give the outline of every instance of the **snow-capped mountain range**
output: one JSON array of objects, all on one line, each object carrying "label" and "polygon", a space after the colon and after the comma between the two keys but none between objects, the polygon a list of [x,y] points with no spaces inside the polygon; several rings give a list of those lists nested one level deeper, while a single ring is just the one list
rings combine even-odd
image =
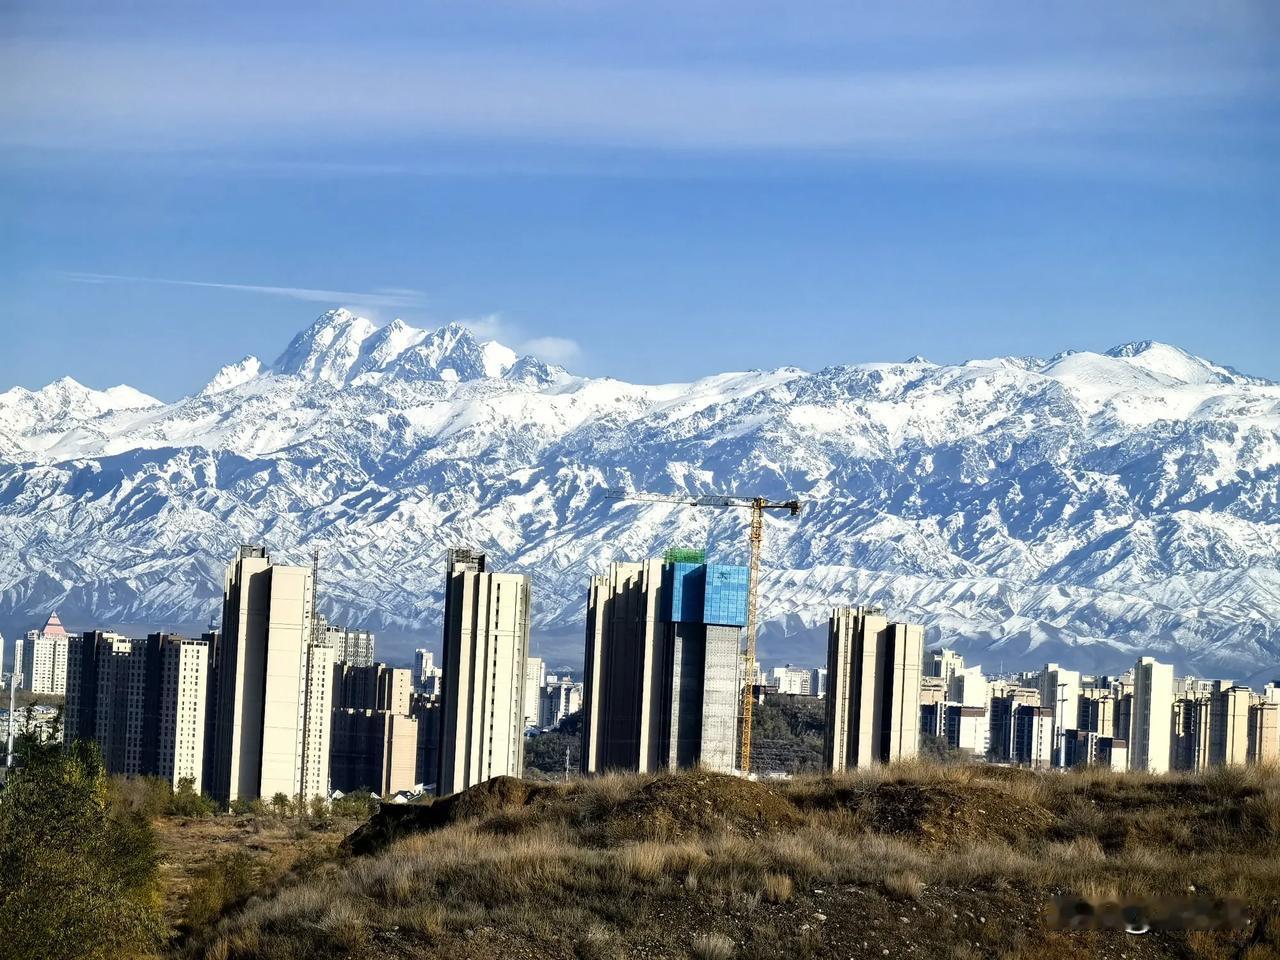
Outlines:
[{"label": "snow-capped mountain range", "polygon": [[706,546],[715,560],[743,561],[746,517],[739,511],[610,500],[608,489],[796,496],[805,503],[800,519],[768,518],[764,554],[762,659],[816,664],[825,654],[825,619],[833,603],[879,603],[895,616],[924,621],[930,642],[947,642],[990,668],[1031,667],[1052,659],[1090,671],[1117,671],[1147,652],[1198,675],[1253,680],[1280,677],[1280,386],[1152,342],[1042,359],[1016,356],[942,366],[922,360],[719,374],[690,383],[646,385],[577,376],[450,325],[430,332],[396,321],[386,326],[334,309],[297,335],[273,364],[250,357],[226,366],[192,396],[167,404],[125,386],[95,392],[65,378],[37,391],[0,392],[0,622],[8,634],[35,624],[55,607],[69,625],[195,626],[219,612],[224,567],[239,542],[263,542],[277,559],[302,563],[317,546],[322,555],[321,606],[334,619],[379,630],[382,654],[402,660],[414,644],[438,644],[443,553],[455,544],[483,548],[496,568],[529,572],[535,580],[535,649],[559,664],[579,661],[586,578],[614,559],[641,558],[671,546]]}]

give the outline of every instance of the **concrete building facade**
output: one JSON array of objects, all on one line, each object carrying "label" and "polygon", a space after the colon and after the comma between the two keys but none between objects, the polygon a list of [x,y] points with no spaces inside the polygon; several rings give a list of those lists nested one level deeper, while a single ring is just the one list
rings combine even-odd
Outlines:
[{"label": "concrete building facade", "polygon": [[1135,665],[1130,725],[1131,731],[1128,739],[1130,770],[1166,774],[1171,766],[1174,698],[1173,666],[1159,663],[1150,657],[1142,657]]},{"label": "concrete building facade", "polygon": [[1054,715],[1054,743],[1060,763],[1065,731],[1079,728],[1078,711],[1081,688],[1081,677],[1079,672],[1065,669],[1054,663],[1048,663],[1041,673],[1039,686],[1041,706],[1052,710]]},{"label": "concrete building facade", "polygon": [[539,690],[539,710],[538,725],[544,729],[557,726],[565,717],[581,708],[583,685],[569,679],[549,681]]},{"label": "concrete building facade", "polygon": [[1252,764],[1280,764],[1280,701],[1271,701],[1260,698],[1249,707],[1248,734],[1247,746],[1248,752],[1248,762]]},{"label": "concrete building facade", "polygon": [[211,793],[224,802],[275,796],[327,797],[334,652],[312,622],[314,593],[311,567],[273,564],[263,547],[243,546],[225,577],[222,629],[215,660],[218,684]]},{"label": "concrete building facade", "polygon": [[1013,734],[1012,757],[1014,762],[1037,769],[1048,768],[1056,761],[1053,747],[1054,713],[1050,708],[1019,703],[1013,707]]},{"label": "concrete building facade", "polygon": [[204,775],[210,663],[208,642],[169,634],[151,634],[145,642],[95,630],[69,640],[67,695],[65,719],[66,741],[93,740],[98,744],[107,771],[128,776],[143,775],[161,777],[175,786],[188,779],[198,793],[206,788]]},{"label": "concrete building facade", "polygon": [[520,776],[523,769],[525,672],[529,646],[530,581],[526,575],[487,572],[484,553],[455,549],[448,553],[446,574],[440,751],[436,792],[443,797],[499,775]]},{"label": "concrete building facade", "polygon": [[524,707],[525,715],[524,720],[527,727],[535,727],[540,724],[541,702],[541,694],[546,672],[542,658],[536,657],[528,657],[524,677]]},{"label": "concrete building facade", "polygon": [[41,630],[28,631],[21,642],[22,650],[16,653],[14,670],[22,673],[22,688],[36,694],[65,695],[67,678],[67,664],[69,637],[55,610],[49,617]]},{"label": "concrete building facade", "polygon": [[335,708],[332,725],[330,771],[332,788],[346,793],[359,789],[371,790],[384,797],[402,790],[411,790],[420,782],[417,777],[419,731],[417,718],[383,710],[347,708]]},{"label": "concrete building facade", "polygon": [[589,588],[583,704],[583,771],[589,773],[617,770],[648,772],[701,765],[717,772],[731,772],[736,766],[737,720],[743,680],[741,637],[746,621],[747,575],[746,567],[654,559],[639,563],[614,563],[605,575],[593,577]]},{"label": "concrete building facade", "polygon": [[836,771],[857,767],[866,767],[916,756],[919,748],[920,686],[923,655],[923,626],[890,621],[877,608],[843,607],[834,609],[829,623],[824,761],[827,768]]},{"label": "concrete building facade", "polygon": [[367,667],[375,663],[375,636],[373,632],[328,623],[324,616],[317,615],[316,620],[317,642],[329,646],[333,651],[333,660],[355,666]]}]

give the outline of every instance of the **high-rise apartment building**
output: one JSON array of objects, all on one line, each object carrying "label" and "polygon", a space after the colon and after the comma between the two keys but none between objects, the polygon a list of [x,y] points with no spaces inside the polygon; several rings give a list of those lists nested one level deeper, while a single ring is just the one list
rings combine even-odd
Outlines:
[{"label": "high-rise apartment building", "polygon": [[1014,714],[1018,706],[1039,706],[1039,693],[1036,689],[1003,685],[991,699],[988,708],[989,735],[988,740],[988,755],[994,762],[1008,762],[1014,759]]},{"label": "high-rise apartment building", "polygon": [[1054,742],[1058,764],[1062,762],[1065,745],[1065,731],[1079,729],[1078,708],[1081,689],[1080,672],[1065,669],[1054,663],[1048,663],[1041,673],[1039,686],[1042,706],[1051,709],[1054,715]]},{"label": "high-rise apartment building", "polygon": [[530,581],[526,575],[487,572],[485,554],[456,548],[448,552],[446,576],[439,764],[436,792],[443,797],[499,775],[521,776],[523,765],[525,669],[529,646]]},{"label": "high-rise apartment building", "polygon": [[440,691],[440,683],[441,669],[435,664],[433,652],[424,648],[419,648],[415,650],[413,681],[415,692],[430,695],[438,695]]},{"label": "high-rise apartment building", "polygon": [[1195,769],[1197,755],[1199,748],[1200,721],[1199,700],[1179,696],[1172,705],[1171,732],[1170,769],[1183,770]]},{"label": "high-rise apartment building", "polygon": [[55,610],[49,617],[41,630],[28,631],[22,641],[22,651],[15,655],[15,670],[20,669],[23,679],[22,688],[37,694],[64,695],[66,690],[68,646],[69,637]]},{"label": "high-rise apartment building", "polygon": [[1224,684],[1224,688],[1215,690],[1199,701],[1199,721],[1202,731],[1197,738],[1198,751],[1195,765],[1196,769],[1225,765],[1242,765],[1247,763],[1249,736],[1249,713],[1252,695],[1248,687]]},{"label": "high-rise apartment building", "polygon": [[621,770],[648,772],[699,765],[720,772],[731,772],[736,767],[737,719],[743,681],[741,639],[747,612],[747,568],[674,559],[612,564],[606,574],[591,578],[588,598],[583,709],[582,769],[588,773]]},{"label": "high-rise apartment building", "polygon": [[64,729],[66,743],[87,739],[97,743],[108,772],[129,776],[142,773],[142,740],[146,670],[145,642],[106,632],[92,631],[68,640],[68,662]]},{"label": "high-rise apartment building", "polygon": [[924,657],[923,668],[923,676],[940,678],[944,681],[944,685],[948,685],[957,672],[964,670],[964,660],[962,656],[947,648],[938,648],[927,651]]},{"label": "high-rise apartment building", "polygon": [[1013,706],[1013,728],[1012,759],[1016,763],[1038,769],[1052,766],[1054,762],[1053,740],[1054,714],[1050,708],[1020,703]]},{"label": "high-rise apartment building", "polygon": [[364,667],[374,664],[375,635],[370,631],[351,628],[329,623],[323,615],[317,615],[316,622],[317,640],[332,648],[334,661]]},{"label": "high-rise apartment building", "polygon": [[808,696],[816,695],[813,686],[815,671],[809,669],[788,664],[782,667],[775,667],[771,672],[768,682],[768,688],[772,693]]},{"label": "high-rise apartment building", "polygon": [[1077,730],[1091,732],[1108,737],[1112,736],[1115,722],[1115,698],[1110,691],[1096,688],[1083,689],[1078,702]]},{"label": "high-rise apartment building", "polygon": [[540,690],[539,700],[540,704],[538,726],[545,728],[555,727],[567,716],[581,708],[583,685],[570,679],[550,680]]},{"label": "high-rise apartment building", "polygon": [[949,745],[954,749],[974,758],[984,758],[988,752],[989,720],[986,708],[982,707],[968,706],[958,703],[946,703],[944,709],[945,736]]},{"label": "high-rise apartment building", "polygon": [[385,796],[418,785],[418,722],[413,716],[413,672],[406,668],[391,668],[381,663],[363,666],[340,662],[334,665],[334,708],[332,724],[330,758],[330,782],[333,789],[347,792],[367,788]]},{"label": "high-rise apartment building", "polygon": [[913,624],[890,622],[878,608],[843,607],[834,609],[829,624],[828,653],[828,684],[824,754],[827,769],[837,770],[874,765],[917,756],[919,743],[920,702],[919,697],[923,651],[923,627]]},{"label": "high-rise apartment building", "polygon": [[361,667],[342,662],[334,664],[333,703],[335,709],[348,708],[366,710],[377,710],[407,716],[410,712],[413,689],[413,673],[407,668],[391,668],[381,662]]},{"label": "high-rise apartment building", "polygon": [[1142,657],[1135,665],[1130,726],[1131,732],[1128,741],[1130,770],[1163,773],[1169,772],[1171,761],[1174,697],[1173,669],[1171,665],[1158,663],[1152,657]]},{"label": "high-rise apartment building", "polygon": [[382,710],[339,708],[334,711],[331,739],[331,781],[333,789],[348,792],[359,789],[371,790],[384,797],[402,790],[409,790],[417,786],[418,722],[415,718]]},{"label": "high-rise apartment building", "polygon": [[524,678],[524,722],[527,727],[537,727],[540,723],[541,693],[545,677],[545,668],[542,658],[536,657],[527,657]]},{"label": "high-rise apartment building", "polygon": [[1280,763],[1280,701],[1270,701],[1259,697],[1249,708],[1248,731],[1248,762],[1252,764],[1273,764]]},{"label": "high-rise apartment building", "polygon": [[107,770],[113,774],[159,776],[176,786],[187,778],[198,792],[204,789],[205,741],[209,687],[210,654],[208,642],[167,634],[152,634],[145,640],[133,640],[96,630],[70,639],[65,726],[67,742],[79,739],[97,741]]},{"label": "high-rise apartment building", "polygon": [[1094,731],[1072,730],[1067,734],[1065,767],[1094,766],[1119,771],[1128,770],[1127,742]]},{"label": "high-rise apartment building", "polygon": [[264,547],[243,546],[225,577],[222,629],[217,651],[218,698],[212,792],[220,800],[269,798],[278,793],[309,798],[328,795],[333,648],[321,639],[325,633],[314,630],[312,568],[272,564]]}]

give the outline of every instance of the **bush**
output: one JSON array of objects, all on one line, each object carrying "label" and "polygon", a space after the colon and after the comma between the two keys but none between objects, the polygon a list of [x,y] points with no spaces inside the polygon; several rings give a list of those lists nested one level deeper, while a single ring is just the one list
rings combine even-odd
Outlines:
[{"label": "bush", "polygon": [[376,813],[380,804],[368,794],[352,793],[332,801],[330,806],[333,816],[342,818],[357,819],[366,819]]},{"label": "bush", "polygon": [[216,809],[216,804],[209,796],[194,792],[194,778],[182,778],[176,791],[171,792],[168,799],[167,813],[171,815],[195,818],[200,818],[212,815]]},{"label": "bush", "polygon": [[65,752],[59,744],[27,744],[24,766],[13,770],[0,798],[0,942],[6,955],[34,960],[93,960],[140,955],[159,941],[156,840],[144,815],[117,806],[95,745],[78,743]]},{"label": "bush", "polygon": [[252,858],[246,853],[237,851],[217,858],[200,869],[193,879],[191,891],[183,917],[183,925],[189,931],[197,931],[212,924],[228,908],[246,900],[258,887],[258,878]]}]

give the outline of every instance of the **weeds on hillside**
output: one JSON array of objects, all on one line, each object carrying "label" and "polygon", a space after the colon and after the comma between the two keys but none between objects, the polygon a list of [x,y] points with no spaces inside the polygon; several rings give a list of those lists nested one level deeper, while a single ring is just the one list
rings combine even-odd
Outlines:
[{"label": "weeds on hillside", "polygon": [[[317,878],[285,889],[270,899],[252,900],[217,923],[197,947],[222,960],[331,953],[359,955],[374,931],[392,931],[419,944],[457,944],[480,928],[512,942],[551,943],[582,957],[622,956],[624,942],[682,943],[691,957],[750,956],[780,942],[763,930],[730,940],[727,917],[759,917],[763,908],[785,912],[797,932],[785,949],[798,955],[828,956],[827,916],[815,908],[835,889],[896,918],[928,910],[950,923],[957,895],[1024,907],[1064,892],[1128,898],[1186,893],[1189,883],[1205,894],[1251,898],[1262,912],[1280,916],[1280,881],[1280,774],[1263,768],[1168,778],[1100,773],[1041,774],[993,768],[912,764],[834,777],[809,777],[768,787],[695,772],[670,778],[608,776],[549,788],[533,803],[466,818],[399,840],[376,855],[326,867]],[[972,942],[988,953],[1067,949],[1073,942],[1043,929],[1028,943],[989,910]],[[1183,940],[1194,957],[1230,956],[1241,944],[1236,934],[1207,934]],[[929,930],[903,925],[900,936],[929,936]],[[698,919],[696,927],[672,923],[672,915]]]}]

